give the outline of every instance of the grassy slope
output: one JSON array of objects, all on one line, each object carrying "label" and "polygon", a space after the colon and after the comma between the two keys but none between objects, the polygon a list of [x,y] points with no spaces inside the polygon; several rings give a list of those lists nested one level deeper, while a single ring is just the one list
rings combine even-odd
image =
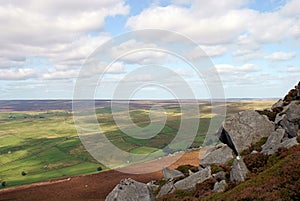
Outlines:
[{"label": "grassy slope", "polygon": [[[6,181],[7,187],[20,185],[28,183],[67,176],[95,173],[97,168],[102,165],[95,161],[86,151],[82,145],[77,135],[71,114],[66,111],[50,111],[46,112],[28,112],[0,113],[0,181]],[[149,140],[139,140],[127,136],[118,129],[114,122],[109,108],[101,108],[97,109],[97,116],[102,129],[106,131],[106,134],[113,144],[124,150],[137,154],[147,154],[165,146],[173,139],[180,125],[180,109],[177,107],[167,107],[167,120],[166,125],[158,135]],[[197,146],[201,145],[207,130],[207,126],[210,121],[210,108],[205,104],[200,106],[201,116],[198,133],[193,144]],[[227,103],[229,115],[247,108],[252,109],[260,109],[269,107],[272,101],[263,101],[261,102],[249,102]],[[144,109],[133,108],[131,114],[133,121],[141,126],[147,126],[149,123],[148,111]],[[22,170],[26,172],[26,176],[21,175]]]}]

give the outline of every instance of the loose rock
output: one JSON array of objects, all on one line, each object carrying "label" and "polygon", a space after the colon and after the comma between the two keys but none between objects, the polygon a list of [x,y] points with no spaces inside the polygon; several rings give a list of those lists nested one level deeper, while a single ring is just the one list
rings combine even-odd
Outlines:
[{"label": "loose rock", "polygon": [[231,172],[230,173],[230,180],[233,181],[237,181],[241,182],[245,180],[246,175],[249,171],[246,166],[242,159],[235,159],[233,163]]},{"label": "loose rock", "polygon": [[129,178],[127,179],[121,180],[121,181],[106,198],[105,201],[153,201],[154,199],[152,193],[149,189],[147,185],[143,183],[135,181],[135,180]]},{"label": "loose rock", "polygon": [[209,166],[204,169],[199,171],[194,174],[187,177],[182,180],[179,181],[174,184],[174,185],[176,189],[185,190],[190,190],[194,189],[197,183],[200,183],[212,177],[211,174],[211,170],[210,166]]}]

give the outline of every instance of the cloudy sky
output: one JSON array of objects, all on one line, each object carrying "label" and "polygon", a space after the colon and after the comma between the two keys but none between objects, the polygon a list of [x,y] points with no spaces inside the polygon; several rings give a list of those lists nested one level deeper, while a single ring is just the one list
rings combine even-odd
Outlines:
[{"label": "cloudy sky", "polygon": [[[99,46],[121,34],[140,29],[159,29],[172,31],[182,35],[194,41],[210,58],[218,72],[224,87],[226,98],[268,98],[281,97],[300,80],[300,0],[294,0],[151,0],[64,0],[1,0],[0,5],[0,99],[71,99],[78,74],[87,57],[93,53]],[[133,69],[159,61],[166,65],[172,70],[188,80],[191,69],[179,62],[169,59],[170,55],[163,55],[158,52],[151,52],[143,51],[129,56],[120,61],[114,63],[107,72],[106,79],[111,83],[116,82]],[[168,93],[163,93],[163,90],[148,87],[144,92],[137,93],[136,98],[170,98]],[[110,85],[98,89],[95,98],[111,98],[111,92],[114,88]],[[131,40],[109,51],[116,51],[133,46],[145,46],[137,40]],[[152,36],[153,42],[146,47],[155,47],[163,36]],[[205,92],[197,94],[197,98],[208,98]],[[137,80],[147,80],[147,75],[136,76]],[[199,85],[193,85],[195,91],[199,90]]]}]

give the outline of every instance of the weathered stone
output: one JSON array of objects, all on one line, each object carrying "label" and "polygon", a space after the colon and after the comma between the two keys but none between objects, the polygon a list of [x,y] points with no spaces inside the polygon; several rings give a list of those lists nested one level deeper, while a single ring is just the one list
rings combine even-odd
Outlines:
[{"label": "weathered stone", "polygon": [[221,180],[223,181],[217,182],[215,184],[213,190],[213,192],[221,192],[225,191],[225,190],[227,186],[227,184],[225,180]]},{"label": "weathered stone", "polygon": [[179,181],[174,184],[175,188],[181,190],[190,190],[195,189],[196,184],[204,181],[207,179],[211,178],[211,170],[210,166],[209,166],[204,169],[199,171],[194,174],[189,176],[184,179]]},{"label": "weathered stone", "polygon": [[275,120],[275,124],[278,124],[284,119],[285,115],[286,114],[283,114],[279,113],[278,115],[277,113]]},{"label": "weathered stone", "polygon": [[169,181],[161,187],[160,191],[159,192],[156,197],[157,198],[161,197],[161,196],[169,194],[174,192],[175,191],[174,182],[171,180]]},{"label": "weathered stone", "polygon": [[286,116],[289,121],[293,123],[298,123],[298,122],[300,119],[300,106],[298,101],[292,101],[289,105],[287,110],[286,112]]},{"label": "weathered stone", "polygon": [[262,115],[255,111],[244,111],[230,117],[226,119],[223,124],[223,129],[219,137],[220,141],[228,145],[236,154],[239,153],[250,146],[252,144],[254,144],[264,137],[268,137],[274,130],[274,125],[266,116]]},{"label": "weathered stone", "polygon": [[233,163],[232,168],[230,174],[230,180],[233,181],[237,181],[241,182],[245,180],[246,175],[249,171],[246,166],[242,159],[235,159]]},{"label": "weathered stone", "polygon": [[192,172],[190,169],[188,170],[189,176],[190,176],[196,173]]},{"label": "weathered stone", "polygon": [[222,144],[217,147],[215,147],[212,149],[208,150],[202,159],[201,158],[200,166],[205,167],[206,167],[212,164],[224,164],[229,160],[234,157],[232,153],[232,151],[226,144]]},{"label": "weathered stone", "polygon": [[290,148],[294,146],[299,144],[297,141],[296,137],[289,139],[283,141],[279,146],[280,147]]},{"label": "weathered stone", "polygon": [[129,178],[127,179],[121,180],[121,181],[106,198],[105,201],[152,201],[155,199],[154,198],[151,191],[149,190],[147,185],[143,183],[135,181],[135,180]]},{"label": "weathered stone", "polygon": [[284,113],[286,113],[280,117],[281,116],[278,116],[276,121],[275,121],[278,127],[280,126],[280,127],[284,128],[286,132],[286,136],[290,137],[288,138],[296,137],[298,134],[300,126],[300,108],[299,101],[293,101],[284,109]]},{"label": "weathered stone", "polygon": [[159,186],[160,185],[155,184],[155,181],[151,181],[147,183],[147,185],[150,191],[153,192],[158,190]]},{"label": "weathered stone", "polygon": [[275,112],[281,112],[283,109],[283,103],[284,103],[282,99],[278,100],[275,104],[272,105],[271,110]]},{"label": "weathered stone", "polygon": [[219,171],[221,172],[217,172],[217,173],[212,175],[213,177],[214,178],[218,180],[225,180],[226,178],[226,173],[223,171]]},{"label": "weathered stone", "polygon": [[163,177],[165,180],[177,178],[184,176],[185,175],[181,172],[177,170],[166,167],[167,168],[163,168],[162,173],[163,173]]},{"label": "weathered stone", "polygon": [[262,151],[261,152],[265,154],[271,155],[271,154],[275,153],[275,152],[279,147],[282,139],[283,139],[285,132],[285,130],[283,129],[278,129],[272,133],[268,138],[266,142],[262,147]]}]

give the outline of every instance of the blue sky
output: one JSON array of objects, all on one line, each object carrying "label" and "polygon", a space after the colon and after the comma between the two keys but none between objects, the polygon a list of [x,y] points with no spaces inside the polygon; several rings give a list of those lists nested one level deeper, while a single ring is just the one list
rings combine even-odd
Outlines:
[{"label": "blue sky", "polygon": [[[145,29],[159,29],[178,33],[194,41],[207,55],[212,62],[220,77],[225,93],[225,98],[274,98],[281,97],[300,80],[300,0],[213,0],[209,1],[201,0],[90,0],[86,1],[76,0],[69,1],[51,0],[40,1],[36,0],[1,0],[0,5],[0,29],[5,31],[0,32],[0,99],[72,99],[76,82],[81,68],[89,56],[99,47],[106,42],[131,31]],[[182,62],[170,57],[169,55],[146,51],[132,55],[112,65],[102,84],[95,92],[95,98],[111,98],[116,86],[121,79],[131,72],[145,66],[152,64],[161,64],[186,79],[195,94],[195,98],[209,98],[210,90],[204,89],[205,81],[192,78],[195,72]],[[159,99],[174,98],[164,87],[147,87],[136,92],[134,98],[155,98]],[[123,51],[138,47],[156,47],[168,36],[154,35],[150,44],[136,39],[125,44],[119,44]],[[140,85],[149,81],[149,76],[141,75],[136,75],[136,79]],[[99,75],[103,72],[91,70],[90,74]]]}]

